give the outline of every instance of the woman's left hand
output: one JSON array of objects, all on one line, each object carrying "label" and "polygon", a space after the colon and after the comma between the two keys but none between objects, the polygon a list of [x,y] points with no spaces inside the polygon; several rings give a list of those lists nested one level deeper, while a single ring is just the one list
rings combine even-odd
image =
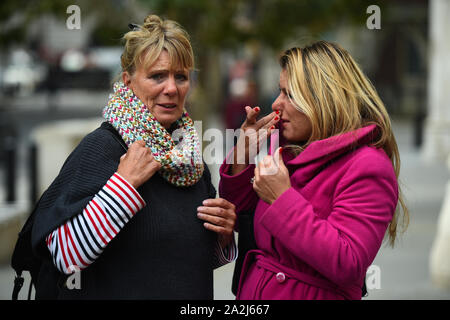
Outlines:
[{"label": "woman's left hand", "polygon": [[269,155],[264,158],[255,168],[255,176],[253,182],[253,188],[260,198],[268,204],[271,204],[284,192],[291,187],[289,172],[282,159],[281,152],[282,148],[278,148],[275,152],[273,156]]},{"label": "woman's left hand", "polygon": [[230,202],[222,198],[218,198],[214,199],[207,199],[202,202],[203,206],[197,207],[197,217],[205,221],[204,226],[207,229],[217,233],[218,234],[218,238],[222,248],[225,248],[232,241],[234,226],[235,228],[236,219],[235,206]]}]

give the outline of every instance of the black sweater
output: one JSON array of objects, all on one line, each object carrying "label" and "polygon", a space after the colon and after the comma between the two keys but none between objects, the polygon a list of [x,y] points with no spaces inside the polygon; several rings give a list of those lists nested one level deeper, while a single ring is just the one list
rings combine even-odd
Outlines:
[{"label": "black sweater", "polygon": [[41,200],[37,211],[32,233],[33,249],[45,259],[36,286],[36,298],[81,299],[213,299],[213,252],[216,239],[216,235],[203,227],[202,221],[197,218],[196,209],[204,199],[215,197],[216,192],[210,181],[210,174],[207,167],[201,180],[193,186],[180,188],[170,184],[157,173],[137,190],[147,203],[109,244],[99,258],[91,265],[80,273],[81,289],[68,289],[65,285],[66,276],[58,272],[52,262],[45,244],[45,238],[50,232],[81,211],[117,169],[120,158],[126,151],[119,141],[120,137],[107,122],[100,127],[85,137],[66,160],[59,174],[45,193]]}]

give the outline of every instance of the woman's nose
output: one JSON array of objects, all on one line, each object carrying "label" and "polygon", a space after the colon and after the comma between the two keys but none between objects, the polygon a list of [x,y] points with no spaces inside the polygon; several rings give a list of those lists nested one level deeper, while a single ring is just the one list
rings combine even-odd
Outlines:
[{"label": "woman's nose", "polygon": [[174,76],[169,76],[167,80],[166,84],[164,88],[164,94],[171,95],[172,95],[176,94],[177,90],[176,81]]},{"label": "woman's nose", "polygon": [[278,96],[272,104],[272,110],[276,112],[277,111],[281,111],[281,107],[282,107],[280,102],[279,100],[280,96]]}]

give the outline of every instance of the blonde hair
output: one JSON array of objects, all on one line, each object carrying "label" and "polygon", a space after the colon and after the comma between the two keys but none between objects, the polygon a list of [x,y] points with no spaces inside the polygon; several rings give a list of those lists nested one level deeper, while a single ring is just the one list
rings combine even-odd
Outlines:
[{"label": "blonde hair", "polygon": [[[293,105],[308,117],[312,126],[312,135],[302,148],[306,147],[311,142],[352,131],[371,124],[377,124],[379,131],[379,136],[373,145],[384,150],[391,160],[398,180],[400,169],[400,158],[397,144],[392,131],[390,119],[385,107],[374,87],[358,66],[348,52],[336,44],[324,41],[319,41],[302,48],[292,48],[284,52],[279,61],[281,66],[287,73],[289,91]],[[409,222],[409,214],[399,186],[399,204],[387,231],[390,246],[394,246],[396,240],[398,219],[401,207],[403,214],[402,224],[404,233]]]},{"label": "blonde hair", "polygon": [[158,15],[150,15],[146,17],[143,26],[135,25],[133,30],[126,33],[123,37],[125,41],[124,49],[121,60],[122,71],[126,71],[131,75],[135,72],[136,68],[142,65],[146,68],[150,67],[158,58],[163,49],[168,52],[171,64],[173,68],[194,70],[194,56],[188,33],[176,22],[171,20],[162,20]]}]

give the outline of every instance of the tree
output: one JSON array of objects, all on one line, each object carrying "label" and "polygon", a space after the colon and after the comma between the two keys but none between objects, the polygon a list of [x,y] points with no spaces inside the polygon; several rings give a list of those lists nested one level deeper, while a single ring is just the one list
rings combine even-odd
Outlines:
[{"label": "tree", "polygon": [[[205,93],[205,101],[212,105],[218,105],[221,99],[217,81],[212,81],[218,68],[218,51],[225,49],[236,49],[251,42],[256,48],[264,47],[279,51],[288,39],[295,37],[302,32],[314,37],[343,23],[357,23],[364,26],[367,17],[366,10],[369,5],[376,4],[383,8],[382,1],[350,0],[136,0],[132,1],[118,0],[100,0],[96,1],[80,0],[75,2],[81,9],[82,15],[95,15],[97,24],[91,37],[93,45],[118,45],[130,22],[144,23],[136,19],[141,19],[151,12],[178,22],[190,33],[196,56],[197,64],[200,70],[198,88]],[[34,18],[44,13],[51,13],[62,18],[66,17],[66,8],[75,1],[69,0],[41,0],[37,1],[17,0],[3,0],[0,9],[0,47],[4,48],[14,42],[23,41],[27,25]]]},{"label": "tree", "polygon": [[[208,105],[218,106],[222,98],[219,84],[211,79],[210,70],[216,70],[218,62],[217,53],[224,49],[235,49],[241,47],[246,43],[251,43],[256,47],[266,47],[278,51],[282,48],[286,41],[305,31],[316,39],[320,33],[344,23],[357,23],[361,25],[365,25],[367,7],[375,1],[347,0],[202,0],[140,0],[143,6],[148,8],[148,11],[176,21],[183,25],[192,37],[195,51],[200,71],[199,78],[200,87],[205,89],[204,101],[209,101]],[[199,109],[206,109],[205,105]]]}]

